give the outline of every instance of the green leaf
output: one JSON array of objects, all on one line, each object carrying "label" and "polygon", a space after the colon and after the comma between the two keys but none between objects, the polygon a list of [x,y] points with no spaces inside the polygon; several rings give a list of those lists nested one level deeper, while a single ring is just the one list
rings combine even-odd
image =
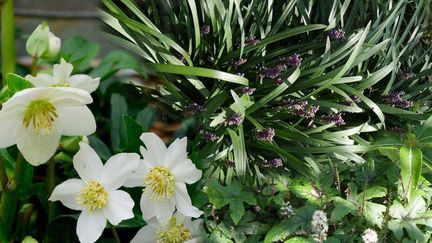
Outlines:
[{"label": "green leaf", "polygon": [[16,74],[12,73],[8,73],[6,76],[6,80],[8,87],[8,94],[9,96],[13,96],[16,92],[29,88],[33,88],[34,86],[31,82]]},{"label": "green leaf", "polygon": [[315,243],[315,241],[314,240],[309,238],[299,237],[296,236],[296,237],[291,238],[284,242],[285,243]]},{"label": "green leaf", "polygon": [[93,135],[88,137],[90,146],[95,150],[99,157],[106,161],[107,160],[112,156],[111,152],[104,142],[97,137]]},{"label": "green leaf", "polygon": [[228,129],[229,134],[232,141],[233,148],[234,154],[234,159],[236,172],[239,177],[242,178],[246,175],[246,172],[248,168],[248,162],[245,145],[244,135],[243,131],[243,127],[240,125],[237,132],[231,129]]},{"label": "green leaf", "polygon": [[123,120],[123,115],[127,113],[127,107],[126,99],[122,96],[118,94],[114,93],[111,97],[110,101],[111,105],[111,126],[110,130],[111,140],[111,144],[114,150],[118,152],[124,150],[126,146],[125,139],[126,141],[125,134],[126,134],[124,125]]},{"label": "green leaf", "polygon": [[100,49],[100,45],[96,43],[91,43],[84,38],[77,36],[75,36],[68,39],[63,43],[61,52],[61,56],[68,62],[73,64],[74,68],[79,71],[83,71],[87,70],[90,66],[91,62],[98,54]]},{"label": "green leaf", "polygon": [[177,74],[181,75],[192,76],[204,77],[223,80],[224,81],[243,85],[247,86],[249,82],[246,78],[236,75],[225,72],[220,71],[206,68],[198,67],[183,66],[179,65],[163,64],[150,64],[150,67],[155,71],[161,73]]},{"label": "green leaf", "polygon": [[102,80],[112,75],[121,69],[132,69],[136,71],[144,78],[148,77],[147,76],[142,64],[136,60],[133,56],[123,51],[116,50],[109,53],[96,68],[91,71],[89,75],[93,77],[100,77]]},{"label": "green leaf", "polygon": [[409,147],[405,146],[400,149],[400,163],[401,169],[402,185],[404,189],[405,197],[410,200],[418,185],[421,174],[422,164],[423,164],[422,159],[423,158],[421,150],[417,148]]},{"label": "green leaf", "polygon": [[126,150],[129,152],[139,152],[139,147],[141,146],[141,142],[140,137],[143,131],[141,126],[130,116],[126,114],[124,115],[123,116],[123,120],[126,133]]},{"label": "green leaf", "polygon": [[77,221],[75,217],[71,216],[60,216],[55,219],[49,223],[45,236],[44,242],[49,243],[55,243],[59,242],[66,243],[73,243],[78,242],[78,238],[76,232],[76,225]]},{"label": "green leaf", "polygon": [[235,224],[237,225],[244,214],[245,212],[244,206],[242,201],[235,200],[231,200],[229,206],[230,212],[230,216],[234,223]]},{"label": "green leaf", "polygon": [[157,110],[151,107],[146,107],[137,114],[136,121],[141,127],[143,132],[145,132],[149,130],[153,123],[157,118]]}]

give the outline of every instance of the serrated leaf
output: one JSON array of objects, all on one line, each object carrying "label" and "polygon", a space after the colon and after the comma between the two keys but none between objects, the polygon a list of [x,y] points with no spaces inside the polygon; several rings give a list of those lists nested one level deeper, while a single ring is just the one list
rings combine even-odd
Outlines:
[{"label": "serrated leaf", "polygon": [[405,197],[410,200],[416,189],[420,180],[422,165],[423,164],[422,159],[423,158],[421,150],[417,148],[409,147],[405,146],[400,149],[400,163],[401,169],[402,185],[404,189]]}]

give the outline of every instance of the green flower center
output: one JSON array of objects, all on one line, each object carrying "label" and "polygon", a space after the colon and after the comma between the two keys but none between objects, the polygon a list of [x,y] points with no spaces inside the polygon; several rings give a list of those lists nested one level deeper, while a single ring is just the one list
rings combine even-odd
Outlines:
[{"label": "green flower center", "polygon": [[151,199],[161,201],[165,201],[171,198],[174,193],[175,180],[173,175],[171,171],[167,168],[162,166],[157,166],[152,168],[146,177],[144,181],[144,185],[148,187],[152,190]]},{"label": "green flower center", "polygon": [[64,81],[60,82],[58,82],[52,85],[52,87],[70,87],[70,84]]},{"label": "green flower center", "polygon": [[87,209],[91,211],[105,207],[107,203],[108,198],[108,194],[105,190],[103,186],[99,183],[95,181],[92,181],[81,188],[77,195],[76,199],[77,203],[83,206]]},{"label": "green flower center", "polygon": [[167,230],[163,231],[162,230],[157,232],[157,243],[182,243],[192,238],[192,235],[189,229],[188,229],[182,224],[177,224],[175,215],[170,220]]},{"label": "green flower center", "polygon": [[27,128],[32,124],[35,130],[36,134],[41,135],[49,135],[52,127],[55,120],[58,117],[55,106],[47,100],[34,100],[28,105],[24,115],[23,124]]}]

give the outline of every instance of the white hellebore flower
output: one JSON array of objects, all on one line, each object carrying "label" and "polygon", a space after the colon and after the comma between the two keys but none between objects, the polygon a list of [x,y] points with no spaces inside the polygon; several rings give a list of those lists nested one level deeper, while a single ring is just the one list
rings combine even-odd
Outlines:
[{"label": "white hellebore flower", "polygon": [[128,193],[118,189],[123,185],[127,177],[138,165],[140,159],[138,154],[132,153],[121,153],[113,156],[103,165],[100,159],[94,150],[86,143],[80,142],[80,149],[77,154],[73,157],[73,163],[74,167],[81,179],[69,179],[57,186],[49,199],[51,201],[60,201],[65,206],[74,210],[82,210],[77,223],[77,232],[80,242],[87,243],[95,242],[101,235],[106,225],[107,220],[113,225],[117,225],[122,221],[134,217],[133,210],[134,202]]},{"label": "white hellebore flower", "polygon": [[158,136],[153,133],[143,133],[140,138],[144,143],[146,148],[141,147],[140,150],[143,157],[138,168],[130,175],[128,180],[125,185],[130,187],[145,186],[140,203],[142,213],[145,220],[155,217],[163,224],[168,223],[176,208],[182,214],[189,217],[198,217],[203,213],[192,205],[190,197],[187,192],[186,183],[191,184],[196,182],[202,177],[202,172],[196,168],[192,161],[188,159],[186,150],[187,142],[187,138],[177,139],[167,148],[164,143]]},{"label": "white hellebore flower", "polygon": [[198,219],[193,221],[192,222],[190,217],[186,217],[180,213],[176,212],[169,220],[168,224],[162,224],[155,219],[157,218],[153,218],[147,221],[147,225],[140,229],[135,236],[131,241],[131,243],[199,243],[203,241],[200,235],[201,231],[202,220]]},{"label": "white hellebore flower", "polygon": [[93,114],[86,105],[92,102],[92,98],[87,92],[73,88],[50,88],[31,88],[20,91],[16,93],[7,101],[2,106],[0,113],[0,148],[4,148],[16,144],[25,159],[32,165],[37,166],[46,162],[53,156],[60,142],[61,135],[72,136],[90,135],[96,131],[96,124]]},{"label": "white hellebore flower", "polygon": [[39,87],[71,87],[81,89],[86,91],[90,93],[96,90],[99,85],[100,78],[95,78],[95,79],[88,75],[82,74],[71,75],[73,70],[73,65],[66,62],[62,57],[60,64],[55,64],[53,67],[53,75],[45,74],[39,74],[35,77],[28,74],[25,78],[31,82],[34,86]]}]

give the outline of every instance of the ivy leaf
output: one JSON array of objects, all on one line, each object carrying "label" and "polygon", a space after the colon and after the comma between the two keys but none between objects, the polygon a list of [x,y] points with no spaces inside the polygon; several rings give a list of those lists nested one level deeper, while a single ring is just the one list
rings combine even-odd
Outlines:
[{"label": "ivy leaf", "polygon": [[411,239],[420,242],[426,242],[427,238],[421,229],[419,229],[417,225],[426,225],[430,227],[432,226],[432,212],[428,211],[425,200],[420,196],[416,194],[408,204],[405,208],[399,201],[395,201],[390,208],[389,213],[393,218],[393,219],[389,221],[388,226],[393,233],[397,239],[401,240],[403,236],[403,230],[405,229]]},{"label": "ivy leaf", "polygon": [[218,210],[229,203],[229,208],[230,216],[236,226],[239,223],[245,212],[244,205],[243,203],[246,203],[250,205],[256,205],[257,203],[253,193],[249,192],[242,191],[243,187],[238,181],[234,181],[229,185],[225,187],[219,184],[219,182],[215,180],[211,180],[209,184],[207,191],[209,198],[209,200]]},{"label": "ivy leaf", "polygon": [[346,200],[340,197],[334,197],[334,201],[335,207],[331,215],[331,221],[337,221],[343,219],[347,214],[351,214],[355,216],[359,216],[363,215],[368,223],[381,227],[383,220],[383,214],[386,210],[386,207],[383,205],[369,201],[371,199],[384,197],[387,193],[386,188],[377,186],[369,188],[369,189],[356,195],[357,191],[356,187],[352,184],[350,184],[351,193]]}]

